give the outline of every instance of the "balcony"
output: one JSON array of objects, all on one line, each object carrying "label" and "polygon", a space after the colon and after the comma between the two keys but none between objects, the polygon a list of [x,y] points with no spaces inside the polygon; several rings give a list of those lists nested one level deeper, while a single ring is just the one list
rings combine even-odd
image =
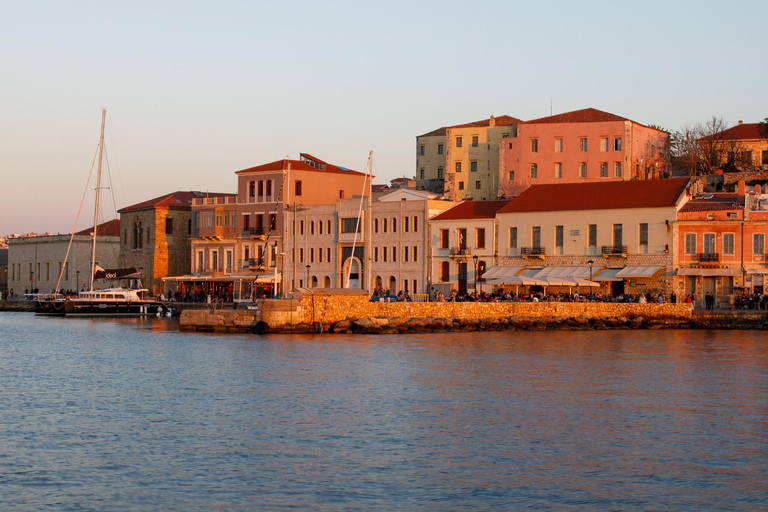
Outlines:
[{"label": "balcony", "polygon": [[463,258],[470,257],[472,253],[470,248],[462,247],[450,247],[450,256],[453,258]]},{"label": "balcony", "polygon": [[258,269],[264,270],[265,266],[263,260],[257,259],[244,259],[240,261],[240,270],[260,270]]},{"label": "balcony", "polygon": [[242,237],[265,237],[267,230],[263,227],[252,227],[243,230]]},{"label": "balcony", "polygon": [[720,263],[720,253],[698,253],[697,258],[698,262],[703,263]]},{"label": "balcony", "polygon": [[533,247],[520,247],[520,255],[525,258],[538,258],[543,259],[546,255],[546,247],[535,246]]},{"label": "balcony", "polygon": [[628,252],[626,245],[613,245],[609,246],[601,246],[601,254],[604,256],[611,256],[626,257]]}]

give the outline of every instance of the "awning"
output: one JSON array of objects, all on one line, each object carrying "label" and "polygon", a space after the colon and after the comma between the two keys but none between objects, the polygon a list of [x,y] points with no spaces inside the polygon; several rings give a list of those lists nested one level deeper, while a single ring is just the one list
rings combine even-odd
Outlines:
[{"label": "awning", "polygon": [[551,277],[559,277],[574,278],[589,279],[590,275],[594,276],[603,267],[593,267],[591,272],[589,266],[551,266],[542,268],[534,277],[538,278]]},{"label": "awning", "polygon": [[502,278],[491,280],[486,281],[487,284],[496,285],[508,285],[525,286],[538,285],[545,286],[549,284],[545,281],[537,279],[531,277],[516,275],[515,275]]},{"label": "awning", "polygon": [[623,281],[623,278],[617,277],[617,273],[624,269],[622,268],[605,268],[596,275],[592,277],[594,281],[604,282],[608,282],[617,281],[615,282]]},{"label": "awning", "polygon": [[[274,273],[270,274],[260,274],[257,280],[255,274],[245,275],[247,274],[231,274],[210,276],[191,275],[168,277],[163,277],[162,280],[168,282],[233,282],[237,281],[250,282],[254,280],[258,283],[273,283],[275,279]],[[277,277],[278,282],[281,282],[281,276],[279,273]]]},{"label": "awning", "polygon": [[650,278],[665,267],[662,266],[627,266],[616,273],[616,277],[625,278]]},{"label": "awning", "polygon": [[497,279],[515,275],[525,267],[519,266],[494,266],[489,269],[481,275],[482,279],[488,280]]},{"label": "awning", "polygon": [[722,268],[681,268],[677,270],[676,275],[681,276],[738,276],[742,273],[740,269]]},{"label": "awning", "polygon": [[760,269],[750,269],[746,271],[746,274],[750,274],[752,275],[756,274],[760,275],[763,274],[768,274],[768,268],[762,268]]},{"label": "awning", "polygon": [[542,269],[542,267],[537,267],[533,268],[527,268],[518,274],[518,275],[526,277],[534,278]]}]

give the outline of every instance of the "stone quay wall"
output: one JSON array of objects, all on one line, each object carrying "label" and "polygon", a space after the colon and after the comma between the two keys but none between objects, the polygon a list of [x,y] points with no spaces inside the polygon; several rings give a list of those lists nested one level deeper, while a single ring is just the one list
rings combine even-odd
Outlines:
[{"label": "stone quay wall", "polygon": [[563,329],[674,327],[691,324],[692,306],[687,304],[672,304],[529,302],[490,303],[482,302],[434,302],[428,303],[406,302],[388,303],[370,302],[365,295],[307,293],[292,300],[268,300],[260,302],[257,310],[223,311],[182,311],[180,327],[183,330],[237,332],[250,331],[261,333],[268,332],[427,332],[453,330]]}]

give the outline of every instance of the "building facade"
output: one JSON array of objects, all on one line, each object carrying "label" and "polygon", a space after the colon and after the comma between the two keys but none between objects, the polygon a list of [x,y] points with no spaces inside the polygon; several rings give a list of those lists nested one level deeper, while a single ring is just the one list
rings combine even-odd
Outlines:
[{"label": "building facade", "polygon": [[723,131],[704,138],[699,141],[705,154],[710,154],[715,161],[710,165],[714,168],[723,168],[742,171],[763,170],[768,170],[768,134],[760,134],[759,123],[744,123],[740,120],[737,125]]},{"label": "building facade", "polygon": [[668,133],[616,115],[590,108],[528,121],[518,125],[517,138],[503,139],[498,147],[500,156],[500,196],[513,197],[520,194],[528,187],[535,184],[568,183],[583,183],[601,181],[623,181],[633,179],[646,179],[662,177],[668,168]]}]

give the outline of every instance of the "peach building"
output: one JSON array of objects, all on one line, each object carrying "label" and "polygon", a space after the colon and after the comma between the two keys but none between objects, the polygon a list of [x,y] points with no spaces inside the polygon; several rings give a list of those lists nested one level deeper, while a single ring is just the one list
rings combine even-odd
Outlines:
[{"label": "peach building", "polygon": [[666,150],[669,134],[622,117],[592,108],[588,108],[524,122],[518,125],[516,138],[502,139],[499,144],[499,197],[515,197],[532,184],[576,183],[658,178],[666,172],[668,155]]},{"label": "peach building", "polygon": [[731,165],[741,170],[753,170],[757,169],[768,170],[768,137],[764,137],[760,132],[758,123],[744,123],[739,120],[737,125],[711,136],[719,141],[718,145],[722,148],[717,156],[719,160],[716,164],[722,166]]}]

